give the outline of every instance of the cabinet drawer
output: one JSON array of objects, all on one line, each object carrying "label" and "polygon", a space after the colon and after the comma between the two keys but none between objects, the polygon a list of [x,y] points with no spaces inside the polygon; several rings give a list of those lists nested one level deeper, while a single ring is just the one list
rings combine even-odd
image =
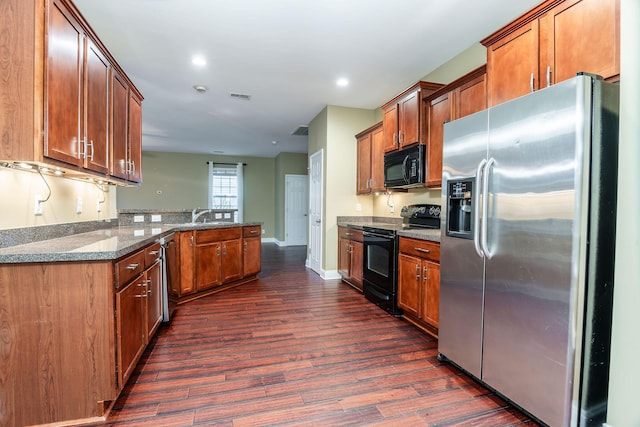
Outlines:
[{"label": "cabinet drawer", "polygon": [[262,226],[259,225],[255,226],[247,226],[243,227],[243,237],[256,237],[261,235],[261,227]]},{"label": "cabinet drawer", "polygon": [[351,240],[362,242],[363,240],[363,231],[359,229],[350,228],[346,227],[342,227],[338,228],[340,229],[339,237]]},{"label": "cabinet drawer", "polygon": [[403,237],[400,237],[399,242],[399,251],[402,253],[408,254],[439,263],[440,259],[440,247],[439,243],[435,242],[422,240]]},{"label": "cabinet drawer", "polygon": [[200,244],[216,242],[226,240],[237,239],[241,238],[242,231],[240,227],[234,227],[232,228],[224,228],[204,230],[198,230],[196,233],[196,244]]},{"label": "cabinet drawer", "polygon": [[145,268],[147,268],[154,264],[158,260],[160,256],[160,243],[155,243],[145,248],[144,252],[145,258]]},{"label": "cabinet drawer", "polygon": [[119,288],[127,283],[134,278],[141,274],[144,269],[145,257],[145,250],[141,250],[115,263],[116,283],[116,287]]}]

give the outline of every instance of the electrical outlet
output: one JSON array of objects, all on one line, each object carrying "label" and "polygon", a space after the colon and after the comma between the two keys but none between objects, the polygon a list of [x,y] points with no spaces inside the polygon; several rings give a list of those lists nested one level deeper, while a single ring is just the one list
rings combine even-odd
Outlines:
[{"label": "electrical outlet", "polygon": [[362,207],[361,203],[356,203],[355,210],[358,212],[362,211]]},{"label": "electrical outlet", "polygon": [[161,215],[152,215],[151,218],[151,222],[161,222]]},{"label": "electrical outlet", "polygon": [[76,213],[81,215],[83,207],[83,202],[82,197],[78,196],[76,199]]},{"label": "electrical outlet", "polygon": [[101,202],[98,198],[96,201],[96,210],[97,212],[101,212]]},{"label": "electrical outlet", "polygon": [[43,199],[42,195],[36,195],[35,197],[34,214],[37,215],[42,215],[43,213],[43,205],[42,201]]},{"label": "electrical outlet", "polygon": [[134,215],[133,222],[136,223],[144,222],[144,215]]},{"label": "electrical outlet", "polygon": [[389,207],[389,211],[390,213],[394,213],[395,211],[395,207],[394,205],[390,205]]}]

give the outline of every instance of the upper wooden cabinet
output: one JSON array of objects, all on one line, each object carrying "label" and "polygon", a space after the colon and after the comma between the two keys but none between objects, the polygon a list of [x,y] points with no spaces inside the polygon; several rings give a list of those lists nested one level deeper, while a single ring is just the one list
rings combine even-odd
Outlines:
[{"label": "upper wooden cabinet", "polygon": [[[3,77],[0,81],[0,91],[3,95],[3,101],[0,105],[0,131],[5,142],[0,147],[0,161],[33,163],[62,171],[68,176],[78,177],[95,176],[105,179],[115,178],[114,182],[139,183],[142,179],[135,173],[123,178],[113,169],[113,135],[109,135],[114,125],[114,118],[121,114],[119,104],[111,103],[113,95],[112,76],[114,71],[119,74],[127,94],[135,97],[139,106],[143,98],[70,0],[44,0],[35,2],[20,0],[3,0],[0,15],[0,28],[4,29],[0,42],[4,63],[10,65],[1,69]],[[134,150],[140,150],[140,137],[136,136],[139,125],[134,115],[135,134],[124,141],[135,138]],[[124,113],[128,124],[129,105],[124,104]],[[134,109],[133,113],[141,117],[140,108]],[[122,123],[118,117],[116,127]],[[132,156],[141,156],[137,151]]]},{"label": "upper wooden cabinet", "polygon": [[382,122],[380,122],[356,135],[357,147],[357,194],[367,194],[379,191],[384,191],[384,139]]},{"label": "upper wooden cabinet", "polygon": [[433,83],[420,81],[390,101],[381,106],[382,114],[384,150],[386,152],[404,148],[411,145],[420,143],[424,145],[426,137],[426,125],[423,121],[423,104],[422,100],[444,85]]},{"label": "upper wooden cabinet", "polygon": [[529,12],[482,41],[487,48],[488,105],[493,106],[575,76],[579,72],[595,73],[610,81],[618,80],[620,67],[619,60],[620,33],[619,0],[548,0]]},{"label": "upper wooden cabinet", "polygon": [[442,156],[444,135],[443,130],[444,123],[482,110],[486,108],[486,67],[482,66],[435,92],[426,99],[425,118],[427,125],[428,138],[426,159],[427,165],[426,172],[427,176],[426,187],[440,187],[442,178]]}]

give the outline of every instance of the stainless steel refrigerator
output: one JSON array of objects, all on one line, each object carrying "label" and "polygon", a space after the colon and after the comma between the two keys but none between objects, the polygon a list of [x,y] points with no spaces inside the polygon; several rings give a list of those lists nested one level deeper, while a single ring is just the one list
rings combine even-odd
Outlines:
[{"label": "stainless steel refrigerator", "polygon": [[572,79],[478,113],[445,124],[443,153],[441,267],[439,350],[441,359],[451,361],[544,423],[553,426],[600,425],[606,418],[612,308],[616,203],[619,87],[591,75],[581,74]]}]

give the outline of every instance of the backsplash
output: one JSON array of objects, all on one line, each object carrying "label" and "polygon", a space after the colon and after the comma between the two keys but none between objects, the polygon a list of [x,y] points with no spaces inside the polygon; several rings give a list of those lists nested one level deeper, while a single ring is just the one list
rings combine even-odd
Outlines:
[{"label": "backsplash", "polygon": [[[190,223],[192,219],[192,210],[188,209],[124,209],[118,211],[118,217],[121,226],[130,226],[138,224],[151,224],[155,223],[168,224],[177,224]],[[237,210],[211,210],[211,212],[205,213],[198,217],[197,222],[234,222],[234,214]],[[207,209],[198,209],[199,213]]]}]

